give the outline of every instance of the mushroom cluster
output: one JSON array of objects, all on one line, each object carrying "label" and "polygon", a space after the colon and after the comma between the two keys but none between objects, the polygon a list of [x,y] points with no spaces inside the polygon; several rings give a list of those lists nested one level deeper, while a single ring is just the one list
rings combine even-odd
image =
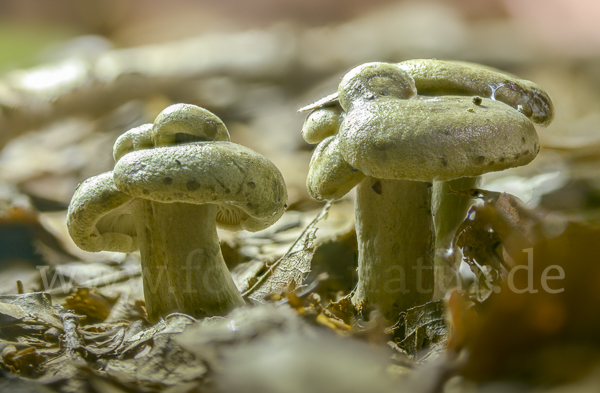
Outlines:
[{"label": "mushroom cluster", "polygon": [[[446,192],[454,185],[471,188],[482,174],[527,164],[534,159],[540,148],[534,124],[547,125],[553,118],[552,101],[537,84],[472,64],[431,60],[413,60],[397,64],[369,63],[354,68],[341,79],[338,92],[300,110],[311,110],[301,132],[308,143],[319,143],[311,159],[307,185],[310,195],[319,200],[339,199],[356,186],[355,214],[359,253],[357,286],[352,301],[359,311],[366,306],[377,306],[386,318],[395,319],[399,312],[432,299],[434,295],[434,267],[436,236],[447,243],[453,229],[466,214],[467,204],[464,200],[455,207]],[[437,183],[436,200],[432,202],[433,182]],[[432,211],[435,207],[435,225]]]},{"label": "mushroom cluster", "polygon": [[129,130],[116,141],[113,154],[116,164],[114,170],[88,179],[79,185],[70,203],[67,222],[70,235],[79,247],[89,252],[106,251],[131,252],[139,249],[141,255],[144,293],[149,318],[154,321],[173,312],[183,312],[197,317],[223,314],[245,303],[233,281],[222,256],[216,229],[259,231],[278,221],[285,209],[287,194],[282,175],[272,162],[250,149],[230,142],[228,130],[220,119],[209,111],[193,105],[177,104],[166,108],[152,123]]}]

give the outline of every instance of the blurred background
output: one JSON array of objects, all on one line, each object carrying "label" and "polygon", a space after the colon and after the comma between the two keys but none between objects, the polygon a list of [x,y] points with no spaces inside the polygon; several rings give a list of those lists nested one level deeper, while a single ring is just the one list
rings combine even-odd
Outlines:
[{"label": "blurred background", "polygon": [[[556,105],[556,119],[547,129],[538,129],[543,149],[536,160],[526,167],[485,176],[484,189],[510,192],[534,207],[541,206],[568,220],[600,223],[600,38],[600,3],[594,0],[449,0],[445,1],[349,0],[255,0],[165,1],[151,0],[108,0],[100,2],[73,0],[3,0],[0,4],[0,253],[2,270],[24,261],[29,266],[44,261],[66,262],[60,255],[78,253],[66,234],[64,222],[66,208],[78,182],[113,168],[112,146],[117,137],[132,127],[151,122],[170,103],[185,102],[205,107],[223,119],[230,131],[232,140],[263,153],[281,169],[288,185],[290,210],[305,211],[320,207],[306,193],[305,180],[312,149],[301,137],[300,131],[305,115],[297,109],[335,91],[340,77],[353,66],[370,61],[398,62],[416,57],[472,61],[496,67],[537,83],[547,90]],[[38,271],[28,267],[20,278],[33,290]],[[1,275],[9,280],[0,286],[0,292],[13,293],[15,276]]]}]

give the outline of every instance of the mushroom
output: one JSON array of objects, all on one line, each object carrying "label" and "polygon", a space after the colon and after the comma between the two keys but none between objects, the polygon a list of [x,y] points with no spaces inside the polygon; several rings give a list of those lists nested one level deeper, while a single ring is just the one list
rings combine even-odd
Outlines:
[{"label": "mushroom", "polygon": [[[403,61],[397,65],[412,76],[420,95],[464,95],[475,96],[474,100],[478,101],[477,97],[491,98],[505,103],[527,116],[534,124],[545,127],[550,124],[554,117],[554,105],[547,93],[539,86],[531,81],[520,79],[496,69],[466,62],[455,62],[425,59]],[[468,211],[473,202],[470,197],[457,194],[455,191],[477,188],[481,183],[481,176],[460,178],[447,181],[433,181],[433,206],[436,235],[436,254],[435,258],[436,292],[433,298],[441,298],[447,290],[456,285],[457,271],[462,259],[461,254],[454,246],[455,229],[466,217]]]},{"label": "mushroom", "polygon": [[[435,91],[438,75],[432,71],[437,61],[424,60],[397,64],[379,63],[364,64],[348,72],[341,81],[337,93],[300,110],[313,110],[305,122],[303,133],[311,142],[320,142],[312,156],[307,183],[309,194],[319,200],[338,199],[356,186],[355,214],[359,253],[357,287],[352,299],[358,310],[370,305],[376,305],[387,319],[396,319],[399,312],[432,299],[434,282],[433,269],[435,236],[432,212],[432,182],[477,177],[484,173],[527,164],[535,157],[539,149],[538,138],[531,118],[542,123],[552,117],[551,102],[538,86],[467,64],[439,62],[443,69],[455,69],[456,76],[445,70],[450,81]],[[489,78],[492,85],[499,80],[506,80],[511,92],[522,91],[521,96],[506,93],[500,96],[505,102],[494,96],[502,86],[490,88],[484,77]],[[443,95],[431,97],[420,95],[421,89]],[[476,98],[459,94],[479,94]],[[311,130],[317,123],[318,133]],[[336,120],[315,121],[329,118]]]},{"label": "mushroom", "polygon": [[230,142],[227,129],[221,120],[207,110],[192,105],[178,104],[166,108],[153,123],[127,131],[114,144],[115,170],[85,180],[76,190],[69,207],[67,223],[70,235],[78,246],[87,251],[96,252],[102,250],[130,252],[139,248],[141,256],[144,294],[149,318],[154,321],[173,312],[182,312],[198,317],[223,314],[245,304],[229,273],[220,250],[217,227],[235,231],[243,230],[256,231],[269,227],[280,218],[284,211],[287,195],[283,177],[273,163],[250,149]]}]

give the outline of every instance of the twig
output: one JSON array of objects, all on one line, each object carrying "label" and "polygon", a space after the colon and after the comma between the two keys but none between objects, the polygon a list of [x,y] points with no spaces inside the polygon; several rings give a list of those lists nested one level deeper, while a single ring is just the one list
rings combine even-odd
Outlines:
[{"label": "twig", "polygon": [[63,330],[64,332],[60,339],[61,346],[67,356],[73,360],[82,361],[83,359],[81,355],[77,351],[85,346],[83,341],[77,332],[78,326],[78,319],[81,318],[70,311],[68,311],[59,315],[63,323]]}]

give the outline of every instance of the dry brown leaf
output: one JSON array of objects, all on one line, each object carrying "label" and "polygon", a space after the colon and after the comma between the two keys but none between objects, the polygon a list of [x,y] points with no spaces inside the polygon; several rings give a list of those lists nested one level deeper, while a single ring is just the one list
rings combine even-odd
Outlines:
[{"label": "dry brown leaf", "polygon": [[13,314],[9,314],[14,318],[20,318],[19,315],[26,315],[32,320],[38,321],[51,327],[62,329],[62,323],[55,308],[52,303],[51,296],[45,293],[38,292],[36,293],[18,295],[4,295],[0,296],[0,303],[8,304],[17,307],[22,311],[15,314],[17,308],[11,307]]},{"label": "dry brown leaf", "polygon": [[64,306],[68,309],[73,310],[75,313],[87,316],[91,322],[98,321],[104,321],[110,313],[112,305],[109,301],[89,288],[78,288],[75,293],[66,298]]},{"label": "dry brown leaf", "polygon": [[538,384],[552,384],[563,383],[581,378],[592,370],[594,366],[600,364],[600,341],[598,334],[600,327],[600,317],[595,306],[600,302],[600,290],[598,285],[600,266],[597,262],[600,254],[600,229],[570,222],[562,234],[553,238],[544,237],[515,257],[515,266],[497,293],[492,294],[489,299],[473,308],[477,313],[476,319],[471,312],[464,322],[464,341],[470,355],[462,374],[468,378],[480,381],[515,380]]},{"label": "dry brown leaf", "polygon": [[308,226],[284,256],[270,266],[265,274],[261,276],[255,284],[243,294],[243,296],[256,302],[262,303],[267,296],[295,290],[301,287],[304,280],[311,270],[311,263],[314,252],[314,241],[316,237],[317,225],[327,214],[331,205],[329,202]]},{"label": "dry brown leaf", "polygon": [[415,307],[401,313],[399,322],[389,329],[389,333],[393,334],[399,347],[416,360],[422,360],[426,358],[430,361],[432,356],[437,357],[445,348],[448,339],[449,331],[446,321],[444,301],[439,299],[439,301],[431,302]]}]

